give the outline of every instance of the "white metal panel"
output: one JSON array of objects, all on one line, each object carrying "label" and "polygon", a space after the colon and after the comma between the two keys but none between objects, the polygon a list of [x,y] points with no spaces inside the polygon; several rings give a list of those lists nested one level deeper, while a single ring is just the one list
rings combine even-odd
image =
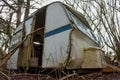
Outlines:
[{"label": "white metal panel", "polygon": [[84,55],[84,60],[82,66],[82,68],[103,68],[104,66],[103,65],[105,61],[104,61],[103,57],[103,53],[101,49],[98,49],[98,47],[90,47],[86,49],[85,48]]},{"label": "white metal panel", "polygon": [[17,69],[17,63],[19,50],[18,48],[16,51],[11,57],[8,61],[7,64],[7,68],[10,69],[8,68],[13,69]]},{"label": "white metal panel", "polygon": [[85,49],[91,46],[95,46],[98,47],[98,45],[97,45],[89,38],[84,34],[78,30],[74,29],[71,36],[71,57],[69,63],[70,64],[66,66],[71,69],[81,68],[82,64],[83,64],[84,56],[84,49]]},{"label": "white metal panel", "polygon": [[68,53],[69,47],[69,41],[70,43],[69,39],[70,41],[69,37],[70,35],[71,29],[64,31],[60,33],[49,36],[46,37],[45,40],[44,46],[45,45],[44,47],[44,51],[42,59],[42,67],[45,68],[45,67],[49,68],[60,67],[64,67],[65,66],[65,62],[67,58],[68,54],[67,51]]},{"label": "white metal panel", "polygon": [[67,17],[64,9],[62,5],[63,4],[58,3],[54,3],[52,4],[49,6],[48,6],[46,14],[46,26],[45,24],[46,27],[45,32],[49,32],[50,31],[55,30],[55,29],[68,24],[70,23]]}]

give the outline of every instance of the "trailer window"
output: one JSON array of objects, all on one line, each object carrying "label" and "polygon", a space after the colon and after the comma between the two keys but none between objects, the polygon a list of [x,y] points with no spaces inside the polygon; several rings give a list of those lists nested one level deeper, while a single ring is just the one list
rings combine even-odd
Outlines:
[{"label": "trailer window", "polygon": [[[19,44],[19,42],[21,42],[22,41],[22,29],[18,30],[19,27],[16,30],[15,33],[14,33],[10,44],[10,48],[9,49],[10,51],[13,50],[17,46],[17,44]],[[21,26],[20,26],[21,27]],[[18,31],[17,30],[18,30]]]},{"label": "trailer window", "polygon": [[83,23],[73,14],[69,11],[68,11],[70,15],[68,16],[70,16],[72,21],[76,24],[77,28],[85,34],[90,38],[96,42],[97,41],[95,36],[89,27],[88,27]]}]

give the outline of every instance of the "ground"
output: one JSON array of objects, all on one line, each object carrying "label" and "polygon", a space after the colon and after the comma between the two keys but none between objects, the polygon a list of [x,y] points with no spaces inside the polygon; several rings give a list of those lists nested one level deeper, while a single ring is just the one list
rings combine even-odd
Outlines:
[{"label": "ground", "polygon": [[109,73],[108,73],[96,72],[98,73],[93,73],[81,75],[75,74],[76,75],[71,74],[64,76],[60,78],[59,79],[54,77],[54,78],[48,75],[38,74],[34,74],[24,73],[14,74],[10,76],[7,77],[2,75],[0,76],[0,80],[120,80],[120,73],[113,72]]}]

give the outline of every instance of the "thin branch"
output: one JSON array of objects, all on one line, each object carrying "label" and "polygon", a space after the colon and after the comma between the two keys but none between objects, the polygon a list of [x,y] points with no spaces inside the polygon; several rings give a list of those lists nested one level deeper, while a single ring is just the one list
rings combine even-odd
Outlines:
[{"label": "thin branch", "polygon": [[9,8],[10,8],[16,12],[18,11],[5,0],[2,0],[5,4],[9,6]]},{"label": "thin branch", "polygon": [[118,8],[113,6],[108,3],[108,4],[110,7],[115,9],[119,12],[120,12],[120,8],[119,10]]},{"label": "thin branch", "polygon": [[0,74],[4,75],[8,80],[10,80],[10,77],[1,71],[0,70]]},{"label": "thin branch", "polygon": [[2,13],[3,7],[3,5],[0,10],[0,13]]}]

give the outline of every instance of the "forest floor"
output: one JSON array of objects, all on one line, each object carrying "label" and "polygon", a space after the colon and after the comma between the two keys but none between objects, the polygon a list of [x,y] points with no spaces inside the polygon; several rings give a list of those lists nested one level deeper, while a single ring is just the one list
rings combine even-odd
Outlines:
[{"label": "forest floor", "polygon": [[55,78],[54,76],[54,78],[48,75],[39,74],[35,74],[23,73],[13,74],[11,75],[10,73],[10,76],[2,75],[0,75],[0,80],[120,80],[120,73],[114,72],[109,73],[95,72],[97,73],[92,73],[81,75],[76,75],[78,74],[75,75],[71,74],[64,76],[60,78]]}]

